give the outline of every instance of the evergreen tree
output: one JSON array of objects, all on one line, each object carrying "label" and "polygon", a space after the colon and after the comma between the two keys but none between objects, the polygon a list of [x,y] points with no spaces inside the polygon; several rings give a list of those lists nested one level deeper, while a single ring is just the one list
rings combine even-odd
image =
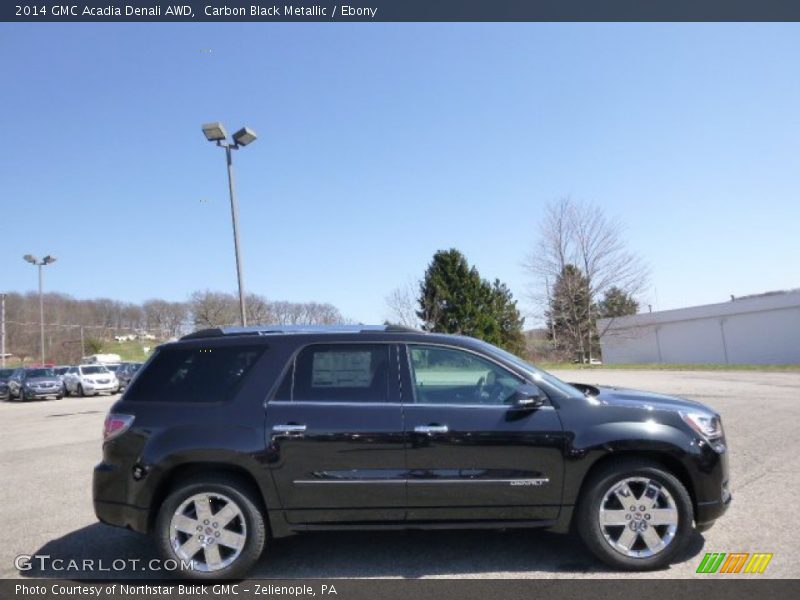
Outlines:
[{"label": "evergreen tree", "polygon": [[455,333],[475,337],[520,354],[524,349],[524,340],[522,330],[524,320],[520,315],[510,290],[498,280],[492,284],[481,278],[476,268],[469,265],[463,254],[455,249],[436,252],[420,285],[419,310],[417,314],[423,324],[423,330],[441,333]]},{"label": "evergreen tree", "polygon": [[596,348],[595,319],[595,307],[592,302],[589,281],[576,266],[568,264],[563,269],[553,287],[546,316],[550,333],[557,348],[564,348],[571,352],[577,353],[580,360],[588,359]]},{"label": "evergreen tree", "polygon": [[598,318],[613,318],[638,314],[639,305],[632,295],[615,286],[610,288],[605,292],[603,300],[598,304]]}]

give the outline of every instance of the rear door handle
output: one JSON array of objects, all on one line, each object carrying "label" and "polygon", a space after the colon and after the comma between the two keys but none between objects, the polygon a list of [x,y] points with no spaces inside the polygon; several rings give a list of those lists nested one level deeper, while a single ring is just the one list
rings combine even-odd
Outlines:
[{"label": "rear door handle", "polygon": [[278,433],[302,433],[306,431],[306,425],[302,424],[279,424],[273,426],[272,431]]},{"label": "rear door handle", "polygon": [[430,434],[447,433],[449,430],[447,425],[425,425],[421,426],[417,426],[413,429],[415,433]]}]

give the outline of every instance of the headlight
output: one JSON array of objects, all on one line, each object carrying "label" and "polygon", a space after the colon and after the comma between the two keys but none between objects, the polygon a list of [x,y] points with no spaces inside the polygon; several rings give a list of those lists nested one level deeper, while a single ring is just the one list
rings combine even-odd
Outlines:
[{"label": "headlight", "polygon": [[722,440],[724,436],[721,420],[717,415],[707,413],[691,412],[680,412],[682,419],[695,431],[709,441],[714,442]]}]

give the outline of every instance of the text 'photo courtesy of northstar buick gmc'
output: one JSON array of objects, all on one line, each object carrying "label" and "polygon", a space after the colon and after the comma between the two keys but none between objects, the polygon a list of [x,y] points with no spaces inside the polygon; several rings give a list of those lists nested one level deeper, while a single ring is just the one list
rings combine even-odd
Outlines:
[{"label": "text 'photo courtesy of northstar buick gmc'", "polygon": [[661,569],[679,558],[694,530],[705,531],[725,512],[730,502],[727,447],[719,414],[698,402],[653,393],[564,382],[505,351],[472,338],[429,333],[393,326],[263,327],[206,329],[160,347],[139,372],[106,417],[102,461],[94,470],[94,509],[101,522],[153,535],[165,558],[177,560],[187,578],[228,578],[245,576],[272,539],[312,530],[487,528],[543,528],[564,533],[575,530],[596,557],[618,571]]}]

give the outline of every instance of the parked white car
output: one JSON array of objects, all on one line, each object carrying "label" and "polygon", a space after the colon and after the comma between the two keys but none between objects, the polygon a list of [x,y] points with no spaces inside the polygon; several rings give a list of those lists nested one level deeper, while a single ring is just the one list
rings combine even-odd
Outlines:
[{"label": "parked white car", "polygon": [[102,393],[116,393],[119,389],[119,382],[115,374],[102,364],[87,364],[69,368],[64,377],[64,383],[67,395],[75,394],[81,396],[96,395]]}]

